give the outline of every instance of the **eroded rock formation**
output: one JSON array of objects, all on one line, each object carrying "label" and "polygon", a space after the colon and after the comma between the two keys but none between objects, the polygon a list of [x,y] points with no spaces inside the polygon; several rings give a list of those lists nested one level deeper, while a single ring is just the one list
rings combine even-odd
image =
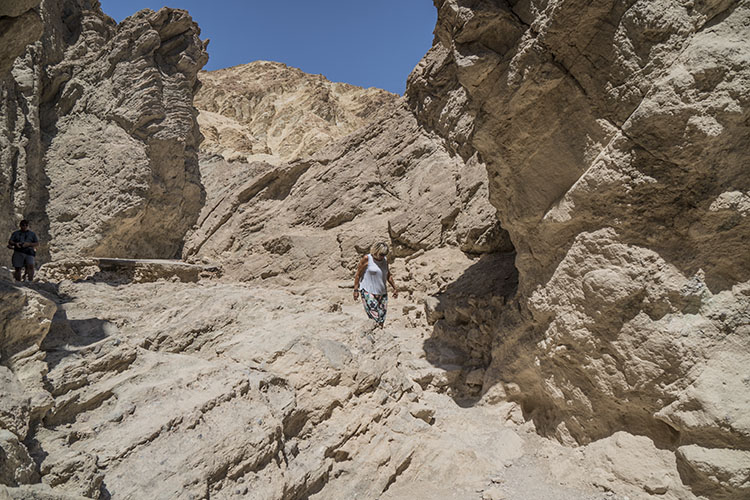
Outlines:
[{"label": "eroded rock formation", "polygon": [[261,161],[276,164],[310,156],[327,143],[351,133],[370,122],[380,109],[396,101],[399,97],[384,90],[373,88],[364,89],[345,83],[331,82],[321,75],[311,75],[277,62],[257,61],[249,64],[198,74],[203,86],[194,99],[200,112],[198,120],[205,138],[200,151],[221,155],[228,160]]},{"label": "eroded rock formation", "polygon": [[745,1],[660,2],[644,1],[610,1],[584,4],[576,1],[487,2],[450,0],[435,3],[440,11],[434,46],[410,78],[407,95],[422,124],[446,137],[456,151],[467,156],[475,147],[488,167],[491,200],[518,253],[519,295],[511,307],[497,309],[499,328],[486,334],[496,343],[484,390],[502,381],[541,429],[565,441],[586,443],[622,430],[644,435],[676,452],[683,478],[697,493],[722,498],[745,498],[750,478],[727,463],[744,463],[750,453],[750,426],[746,417],[750,396],[746,381],[737,371],[750,362],[749,248],[750,220],[747,216],[750,100],[749,37],[750,4]]},{"label": "eroded rock formation", "polygon": [[7,232],[23,216],[31,220],[32,227],[46,244],[40,253],[42,260],[73,255],[98,255],[130,257],[171,257],[179,254],[184,234],[193,223],[202,205],[203,192],[199,176],[197,152],[200,136],[191,99],[198,85],[196,75],[207,60],[205,45],[199,38],[199,28],[184,11],[164,9],[158,12],[142,11],[118,25],[101,12],[97,1],[81,0],[46,1],[41,11],[44,22],[44,36],[16,61],[11,77],[1,83],[3,132],[1,157],[3,168],[2,231]]},{"label": "eroded rock formation", "polygon": [[[186,239],[184,258],[223,264],[228,274],[240,279],[279,277],[286,279],[310,278],[323,272],[329,277],[347,277],[361,254],[376,240],[391,240],[395,255],[400,257],[450,244],[472,254],[507,251],[512,248],[488,201],[485,166],[474,157],[465,162],[458,156],[451,156],[439,138],[424,131],[401,100],[380,111],[370,124],[347,136],[331,142],[311,157],[277,165],[261,162],[228,161],[217,155],[203,155],[201,161],[202,176],[206,183],[207,200],[196,227]],[[233,102],[233,86],[227,86],[220,92],[228,102]],[[274,98],[288,100],[285,94],[273,93]]]},{"label": "eroded rock formation", "polygon": [[[33,291],[16,287],[5,272],[0,272],[0,458],[0,484],[13,486],[38,481],[37,467],[23,442],[28,436],[32,420],[51,404],[53,398],[44,390],[42,377],[44,365],[40,358],[39,346],[48,332],[56,308],[53,302]],[[1,1],[0,6],[0,81],[9,77],[9,71],[15,60],[25,49],[41,35],[42,25],[40,17],[34,9],[39,5],[39,1]],[[0,196],[0,207],[8,206],[7,195],[4,191]],[[6,172],[5,165],[0,163],[0,180]]]},{"label": "eroded rock formation", "polygon": [[37,40],[43,31],[43,23],[38,13],[35,9],[39,6],[40,0],[2,0],[0,4],[0,75],[5,76],[10,69],[16,58],[23,53],[27,45]]},{"label": "eroded rock formation", "polygon": [[[406,100],[389,102],[371,124],[356,124],[350,113],[368,115],[373,92],[347,88],[345,96],[364,95],[360,108],[337,108],[327,82],[297,74],[267,97],[241,86],[236,96],[219,80],[207,95],[230,116],[217,115],[201,165],[207,201],[184,246],[186,258],[224,265],[223,282],[200,280],[205,266],[151,264],[113,279],[96,260],[60,261],[45,272],[51,283],[23,290],[0,278],[0,450],[0,480],[18,498],[108,497],[281,498],[442,498],[448,490],[462,498],[602,499],[593,488],[614,492],[608,498],[739,499],[748,496],[750,439],[748,378],[750,307],[748,236],[748,1],[519,1],[441,0],[434,46],[410,77]],[[205,54],[194,25],[182,11],[143,12],[115,27],[91,1],[46,2],[41,12],[50,25],[42,41],[14,64],[13,79],[3,82],[3,175],[13,197],[2,204],[10,217],[25,211],[53,243],[52,253],[174,254],[185,230],[158,251],[132,235],[152,228],[149,204],[163,198],[159,221],[195,222],[195,110],[188,104]],[[351,302],[351,267],[370,242],[388,237],[394,245],[394,272],[403,294],[391,303],[387,331],[370,339],[359,304]],[[280,102],[288,90],[305,112],[284,111],[277,123],[290,148],[283,150],[258,131],[275,123],[261,112],[247,124],[229,121]],[[308,137],[291,125],[296,116],[308,124],[313,108],[343,114],[344,132],[323,127]],[[109,222],[67,209],[90,195]],[[276,155],[271,162],[246,162],[257,146]],[[151,164],[170,155],[178,177]],[[139,93],[121,91],[131,80],[144,84]],[[260,62],[261,75],[287,68]],[[535,431],[573,446],[567,448],[538,436]],[[93,234],[70,241],[85,226]]]}]

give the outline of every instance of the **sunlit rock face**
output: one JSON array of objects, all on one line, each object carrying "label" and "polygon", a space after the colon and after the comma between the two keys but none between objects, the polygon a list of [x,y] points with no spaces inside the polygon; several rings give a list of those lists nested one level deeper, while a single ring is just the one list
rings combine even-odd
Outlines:
[{"label": "sunlit rock face", "polygon": [[16,60],[11,75],[0,84],[2,127],[0,131],[3,193],[2,206],[4,233],[25,215],[43,242],[39,257],[43,260],[73,255],[95,255],[141,257],[171,257],[179,255],[185,231],[194,223],[204,198],[198,170],[197,151],[200,136],[191,99],[198,85],[196,75],[207,60],[205,45],[199,38],[199,29],[186,12],[177,10],[143,11],[123,21],[119,26],[101,11],[98,2],[85,0],[45,1],[41,9],[44,27],[43,37]]},{"label": "sunlit rock face", "polygon": [[200,167],[208,198],[195,227],[187,236],[183,256],[191,260],[222,264],[228,273],[240,279],[307,279],[324,271],[329,276],[350,277],[353,266],[374,241],[390,241],[397,257],[451,245],[473,255],[512,249],[506,233],[499,227],[494,208],[489,204],[485,167],[475,156],[464,159],[452,153],[440,136],[423,129],[402,99],[383,90],[330,82],[319,75],[310,75],[280,63],[259,61],[245,65],[199,74],[202,86],[195,99],[204,140],[201,146]]},{"label": "sunlit rock face", "polygon": [[370,122],[385,107],[397,101],[398,96],[377,88],[363,88],[345,83],[331,82],[321,75],[312,75],[279,62],[257,61],[251,63],[198,74],[202,85],[196,96],[195,103],[200,112],[198,120],[205,138],[201,146],[201,152],[218,154],[229,160],[265,161],[276,164],[310,156],[327,143],[351,133]]},{"label": "sunlit rock face", "polygon": [[475,148],[488,167],[490,199],[515,246],[519,283],[518,303],[500,311],[488,386],[504,381],[542,429],[564,440],[586,442],[623,430],[647,435],[676,451],[684,478],[699,492],[714,491],[735,499],[747,494],[747,478],[722,468],[726,457],[750,449],[750,390],[739,373],[750,361],[749,330],[750,216],[750,147],[750,3],[742,1],[536,1],[502,2],[450,0],[436,3],[439,13],[434,46],[410,76],[407,95],[422,124],[445,137],[456,152],[465,155]]},{"label": "sunlit rock face", "polygon": [[184,258],[222,264],[226,272],[240,279],[272,278],[290,279],[310,278],[324,272],[326,276],[349,277],[360,256],[376,241],[390,241],[393,247],[392,256],[402,257],[444,246],[453,246],[473,254],[501,251],[511,246],[500,226],[493,207],[489,204],[484,166],[474,157],[467,162],[449,153],[440,139],[425,132],[402,102],[397,102],[383,110],[373,121],[356,132],[327,144],[312,157],[278,165],[262,162],[227,161],[218,155],[201,157],[201,171],[206,184],[207,200],[196,227],[186,238]]}]

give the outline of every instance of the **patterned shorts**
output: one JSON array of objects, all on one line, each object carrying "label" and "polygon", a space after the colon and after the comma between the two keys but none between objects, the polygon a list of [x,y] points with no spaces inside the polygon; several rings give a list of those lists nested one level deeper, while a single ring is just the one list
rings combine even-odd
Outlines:
[{"label": "patterned shorts", "polygon": [[366,314],[377,323],[381,325],[384,323],[387,311],[388,297],[387,293],[380,295],[372,294],[361,288],[359,291]]}]

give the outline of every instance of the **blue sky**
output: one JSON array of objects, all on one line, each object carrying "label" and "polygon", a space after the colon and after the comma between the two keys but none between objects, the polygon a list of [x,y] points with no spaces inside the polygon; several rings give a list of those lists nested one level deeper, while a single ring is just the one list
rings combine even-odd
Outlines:
[{"label": "blue sky", "polygon": [[204,69],[211,70],[242,64],[260,59],[282,62],[314,74],[322,74],[332,81],[341,81],[365,87],[375,86],[399,94],[403,93],[407,76],[431,45],[437,12],[431,0],[158,0],[101,0],[103,11],[118,22],[144,7],[156,10],[164,6],[187,9],[202,29],[201,38],[210,38],[209,50],[210,60]]}]

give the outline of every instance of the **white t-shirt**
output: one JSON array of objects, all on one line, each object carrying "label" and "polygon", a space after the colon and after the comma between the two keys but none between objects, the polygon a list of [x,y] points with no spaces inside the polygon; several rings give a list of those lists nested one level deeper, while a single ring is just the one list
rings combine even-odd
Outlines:
[{"label": "white t-shirt", "polygon": [[387,257],[384,256],[380,261],[375,260],[372,255],[368,254],[368,264],[361,279],[359,288],[363,289],[372,294],[381,295],[388,293],[386,286],[389,271],[388,266]]}]

